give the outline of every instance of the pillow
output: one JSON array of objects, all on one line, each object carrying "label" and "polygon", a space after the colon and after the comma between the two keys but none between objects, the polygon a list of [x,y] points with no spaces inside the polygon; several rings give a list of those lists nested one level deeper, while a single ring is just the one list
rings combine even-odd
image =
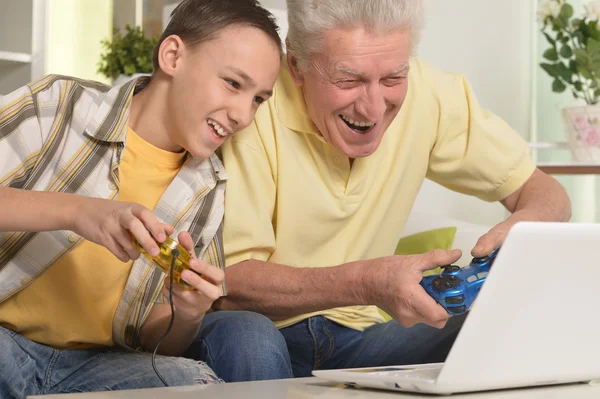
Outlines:
[{"label": "pillow", "polygon": [[[444,227],[417,233],[401,238],[398,243],[394,253],[396,255],[406,255],[421,254],[436,249],[440,249],[451,250],[453,244],[457,229],[456,227]],[[425,271],[424,276],[441,272],[442,268],[436,268],[436,269]],[[381,310],[379,310],[386,321],[392,320],[390,316]]]}]

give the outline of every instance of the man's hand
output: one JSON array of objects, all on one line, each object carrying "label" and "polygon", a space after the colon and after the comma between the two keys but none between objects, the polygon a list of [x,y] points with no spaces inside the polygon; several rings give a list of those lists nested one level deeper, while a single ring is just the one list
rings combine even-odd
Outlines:
[{"label": "man's hand", "polygon": [[[194,290],[185,290],[175,283],[172,288],[173,304],[176,310],[176,315],[179,320],[193,321],[197,322],[201,320],[206,312],[211,306],[213,302],[221,296],[221,285],[224,279],[224,272],[220,269],[200,260],[196,258],[192,239],[189,233],[185,232],[181,232],[178,236],[179,243],[191,254],[193,259],[190,262],[190,267],[203,277],[189,270],[182,271],[181,278],[196,289]],[[168,299],[169,295],[169,277],[167,276],[165,280],[165,285],[162,292]]]},{"label": "man's hand", "polygon": [[420,284],[424,271],[456,262],[461,257],[461,251],[457,249],[452,251],[436,250],[420,255],[400,256],[393,256],[372,260],[376,263],[370,267],[364,269],[366,290],[365,296],[369,303],[373,303],[385,311],[403,326],[408,328],[418,323],[424,323],[437,328],[443,328],[451,315],[428,294]]},{"label": "man's hand", "polygon": [[511,227],[519,221],[534,221],[567,222],[571,216],[571,206],[569,198],[565,190],[555,179],[536,169],[524,184],[513,193],[500,202],[512,214],[506,220],[498,224],[480,238],[470,253],[475,257],[486,256],[503,243]]},{"label": "man's hand", "polygon": [[493,228],[479,238],[474,248],[472,249],[471,254],[474,257],[481,257],[489,255],[494,250],[502,245],[510,228],[519,220],[511,220],[510,218],[493,227]]},{"label": "man's hand", "polygon": [[71,230],[88,240],[105,247],[123,262],[136,259],[141,255],[132,242],[132,235],[146,251],[153,256],[158,255],[159,249],[157,242],[162,243],[173,231],[173,227],[161,222],[153,212],[139,204],[95,198],[78,197],[70,225]]}]

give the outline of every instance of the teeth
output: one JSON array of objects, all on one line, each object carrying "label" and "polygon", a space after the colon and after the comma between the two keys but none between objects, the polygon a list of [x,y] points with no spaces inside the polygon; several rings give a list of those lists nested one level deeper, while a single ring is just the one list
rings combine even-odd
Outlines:
[{"label": "teeth", "polygon": [[371,127],[375,124],[372,122],[359,122],[352,119],[343,115],[340,115],[342,119],[351,124],[355,126],[362,127]]},{"label": "teeth", "polygon": [[213,126],[218,135],[225,137],[230,133],[226,131],[217,123],[217,122],[211,119],[208,119],[208,123]]}]

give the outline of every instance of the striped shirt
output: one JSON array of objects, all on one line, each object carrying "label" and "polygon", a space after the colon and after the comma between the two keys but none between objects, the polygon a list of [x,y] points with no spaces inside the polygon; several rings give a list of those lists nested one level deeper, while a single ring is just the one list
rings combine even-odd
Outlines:
[{"label": "striped shirt", "polygon": [[[49,75],[0,98],[0,185],[25,190],[72,193],[90,197],[113,199],[119,195],[119,166],[125,145],[131,101],[135,92],[147,83],[147,78],[142,78],[114,88],[98,83],[63,76]],[[223,269],[222,227],[226,173],[218,157],[213,154],[209,159],[203,160],[188,156],[183,166],[164,193],[153,211],[158,219],[175,227],[174,237],[183,230],[191,233],[198,258]],[[0,232],[0,303],[26,287],[38,276],[84,239],[69,231],[46,232]],[[140,347],[139,329],[155,303],[164,301],[160,294],[165,275],[142,256],[134,262],[113,321],[113,338],[116,345],[136,349]],[[225,295],[225,284],[221,287]]]}]

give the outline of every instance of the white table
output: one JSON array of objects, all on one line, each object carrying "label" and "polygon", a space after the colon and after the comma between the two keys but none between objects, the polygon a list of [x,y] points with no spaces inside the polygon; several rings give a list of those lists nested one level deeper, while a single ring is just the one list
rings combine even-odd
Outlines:
[{"label": "white table", "polygon": [[[252,382],[151,389],[62,395],[42,396],[31,396],[27,398],[48,399],[146,399],[160,398],[177,399],[207,398],[211,399],[220,398],[242,398],[247,399],[280,398],[293,399],[328,398],[351,399],[358,398],[363,399],[440,398],[445,398],[440,396],[349,388],[315,378],[295,379]],[[537,399],[578,399],[583,398],[596,399],[600,398],[600,384],[577,384],[548,387],[520,389],[446,396],[451,399],[514,399],[518,398]]]}]

